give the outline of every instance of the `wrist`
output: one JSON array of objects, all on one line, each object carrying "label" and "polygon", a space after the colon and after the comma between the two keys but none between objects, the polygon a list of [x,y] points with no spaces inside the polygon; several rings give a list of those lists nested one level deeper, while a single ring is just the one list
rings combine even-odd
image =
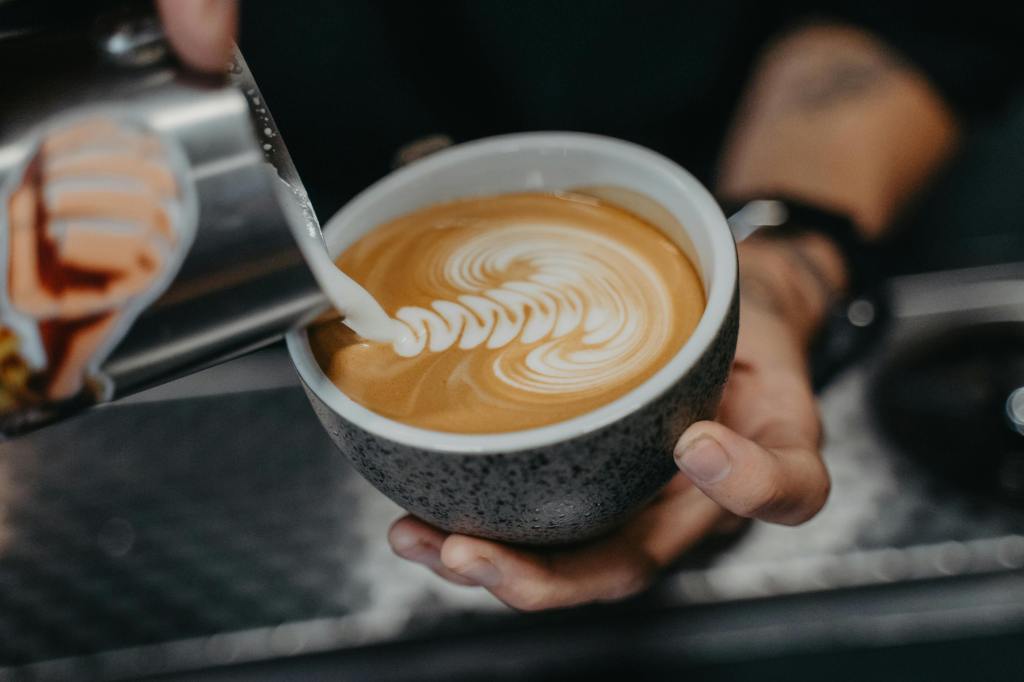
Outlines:
[{"label": "wrist", "polygon": [[809,345],[834,303],[843,296],[849,284],[843,257],[838,247],[823,235],[809,233],[783,238],[755,235],[738,246],[740,268],[741,290],[744,302],[769,311],[781,319],[793,333],[796,341],[805,348]]}]

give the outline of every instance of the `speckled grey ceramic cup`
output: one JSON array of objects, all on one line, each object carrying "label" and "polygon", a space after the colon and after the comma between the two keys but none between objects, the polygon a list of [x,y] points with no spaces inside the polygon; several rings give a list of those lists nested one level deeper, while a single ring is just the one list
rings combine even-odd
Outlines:
[{"label": "speckled grey ceramic cup", "polygon": [[316,413],[338,448],[373,485],[411,513],[443,529],[517,543],[548,544],[586,540],[610,530],[647,502],[677,472],[671,452],[677,439],[692,422],[714,416],[734,353],[738,323],[736,250],[724,217],[709,193],[687,171],[650,150],[618,140],[584,134],[540,133],[504,136],[452,147],[397,171],[361,193],[328,222],[324,230],[330,252],[336,254],[381,223],[424,206],[461,197],[523,191],[583,190],[618,203],[653,222],[684,250],[698,268],[707,294],[707,307],[692,337],[664,367],[636,389],[593,411],[553,425],[522,431],[494,434],[458,434],[419,429],[375,414],[348,398],[327,377],[312,356],[305,330],[294,330],[287,335],[288,349]]}]

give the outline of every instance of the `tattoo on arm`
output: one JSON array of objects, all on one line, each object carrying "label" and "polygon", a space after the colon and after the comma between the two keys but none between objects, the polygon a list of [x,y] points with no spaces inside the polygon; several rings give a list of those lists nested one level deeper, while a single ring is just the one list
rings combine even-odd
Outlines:
[{"label": "tattoo on arm", "polygon": [[822,110],[835,104],[839,101],[858,97],[883,84],[892,71],[896,63],[885,61],[870,63],[851,61],[838,61],[830,65],[828,69],[813,79],[809,79],[804,90],[799,95],[797,101],[801,108],[810,111]]},{"label": "tattoo on arm", "polygon": [[[827,37],[817,36],[807,40],[803,45],[799,57],[799,77],[792,84],[794,88],[792,101],[795,107],[808,112],[818,111],[864,95],[887,84],[897,72],[908,68],[907,64],[883,44],[872,39],[862,40],[852,43],[845,41],[832,41]],[[827,30],[828,24],[821,24]]]}]

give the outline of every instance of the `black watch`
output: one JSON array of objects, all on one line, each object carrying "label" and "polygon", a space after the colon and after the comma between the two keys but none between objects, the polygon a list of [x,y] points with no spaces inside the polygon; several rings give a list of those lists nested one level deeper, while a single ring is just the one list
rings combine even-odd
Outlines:
[{"label": "black watch", "polygon": [[812,346],[812,371],[816,388],[820,388],[840,370],[862,355],[880,335],[889,315],[877,247],[863,239],[850,216],[786,197],[755,198],[744,202],[722,202],[736,241],[741,241],[756,232],[770,238],[784,238],[807,234],[819,234],[829,239],[840,253],[845,265],[849,284],[846,294],[833,306]]}]

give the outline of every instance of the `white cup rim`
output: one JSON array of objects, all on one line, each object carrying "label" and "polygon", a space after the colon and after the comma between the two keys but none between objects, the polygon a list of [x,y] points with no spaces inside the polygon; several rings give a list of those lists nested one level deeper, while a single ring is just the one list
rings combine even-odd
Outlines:
[{"label": "white cup rim", "polygon": [[288,351],[303,383],[332,411],[364,430],[381,438],[418,449],[455,454],[481,454],[527,450],[574,439],[602,428],[635,412],[663,394],[690,370],[712,344],[729,315],[736,287],[737,265],[735,245],[725,218],[715,200],[697,179],[673,161],[645,147],[613,138],[590,134],[566,132],[535,132],[497,136],[466,143],[438,152],[390,174],[360,193],[325,224],[325,236],[330,244],[332,227],[343,224],[347,215],[359,213],[364,207],[385,200],[415,179],[447,167],[497,153],[516,151],[526,146],[573,149],[583,151],[594,149],[655,168],[687,197],[704,222],[710,241],[715,275],[708,288],[705,310],[694,332],[681,349],[661,368],[645,382],[611,402],[565,421],[532,429],[502,433],[462,434],[419,428],[393,420],[373,412],[349,398],[327,377],[314,358],[305,328],[292,329],[286,336]]}]

